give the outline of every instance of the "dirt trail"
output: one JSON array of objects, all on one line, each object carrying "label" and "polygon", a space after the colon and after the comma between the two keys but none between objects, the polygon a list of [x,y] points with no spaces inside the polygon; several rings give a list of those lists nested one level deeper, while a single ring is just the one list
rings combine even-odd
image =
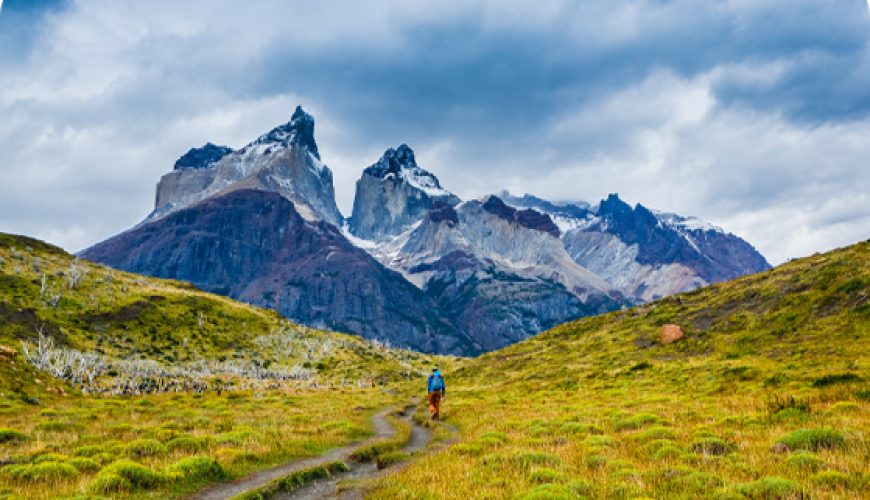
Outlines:
[{"label": "dirt trail", "polygon": [[[407,460],[379,471],[374,463],[350,463],[351,470],[345,473],[317,480],[307,484],[291,492],[282,494],[275,498],[283,500],[308,500],[331,499],[355,500],[364,498],[366,491],[364,486],[347,489],[337,494],[338,482],[354,480],[358,481],[376,479],[399,470],[411,461]],[[409,442],[402,448],[402,452],[410,455],[425,451],[432,440],[433,434],[431,430],[416,423],[412,418],[415,410],[413,406],[405,409],[404,419],[412,425],[412,433]],[[438,449],[447,446],[456,440],[458,431],[455,427],[442,421],[441,425],[449,429],[452,435],[448,440],[443,441],[437,445]]]},{"label": "dirt trail", "polygon": [[286,476],[299,470],[339,460],[347,460],[350,454],[359,447],[364,446],[375,441],[391,437],[396,432],[385,417],[393,409],[385,409],[372,416],[376,435],[361,443],[357,443],[332,450],[324,455],[301,460],[297,460],[255,473],[249,476],[230,483],[217,484],[207,488],[189,497],[192,500],[221,500],[228,499],[240,494],[262,486],[275,479]]}]

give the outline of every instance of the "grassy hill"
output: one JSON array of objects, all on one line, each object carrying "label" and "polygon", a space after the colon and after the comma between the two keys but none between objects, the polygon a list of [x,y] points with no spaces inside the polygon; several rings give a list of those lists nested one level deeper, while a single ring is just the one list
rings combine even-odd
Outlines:
[{"label": "grassy hill", "polygon": [[[180,497],[204,485],[297,457],[314,455],[370,433],[368,418],[377,409],[406,402],[409,394],[419,389],[421,372],[435,362],[446,368],[448,389],[444,415],[461,430],[459,442],[442,452],[426,456],[374,484],[374,498],[868,498],[870,488],[870,242],[792,262],[766,272],[634,308],[568,323],[521,343],[474,359],[454,360],[389,349],[353,337],[301,327],[269,312],[196,290],[183,283],[145,278],[80,261],[51,245],[18,236],[0,235],[0,499],[87,496]],[[667,343],[661,333],[678,329],[683,337]]]},{"label": "grassy hill", "polygon": [[[634,308],[565,324],[524,342],[465,362],[456,372],[447,374],[448,394],[445,409],[448,420],[461,428],[462,440],[446,452],[425,459],[380,482],[373,494],[375,498],[497,498],[516,495],[523,498],[870,498],[870,241],[842,249],[791,262],[772,270]],[[671,344],[662,340],[664,325],[678,325],[684,336]]]},{"label": "grassy hill", "polygon": [[314,455],[370,433],[368,417],[376,410],[408,399],[401,391],[404,381],[418,378],[427,365],[437,358],[372,344],[356,337],[301,327],[272,312],[199,291],[185,283],[141,277],[82,261],[56,247],[25,237],[0,234],[0,465],[0,498],[39,498],[80,494],[138,494],[181,495],[207,483],[296,457]]}]

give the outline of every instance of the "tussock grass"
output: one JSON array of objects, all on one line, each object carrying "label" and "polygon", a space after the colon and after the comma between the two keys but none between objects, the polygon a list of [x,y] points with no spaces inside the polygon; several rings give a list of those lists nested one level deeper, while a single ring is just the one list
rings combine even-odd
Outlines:
[{"label": "tussock grass", "polygon": [[[124,496],[181,497],[208,483],[243,476],[256,470],[298,458],[315,456],[370,434],[370,415],[383,407],[408,400],[400,384],[417,377],[435,361],[448,368],[452,360],[378,346],[355,337],[298,326],[271,312],[206,293],[180,282],[147,278],[80,261],[57,248],[35,240],[0,233],[0,372],[0,459],[11,462],[0,466],[0,495],[29,500],[53,497]],[[61,352],[93,353],[106,364],[92,385],[55,377],[29,363],[23,347],[36,348],[41,333]],[[167,384],[179,367],[203,373],[201,394],[191,390],[121,395],[106,391],[140,365],[151,367],[135,390]],[[302,373],[298,379],[255,378],[256,373]],[[209,372],[216,367],[241,368],[241,374]],[[95,389],[83,395],[81,388]]]},{"label": "tussock grass", "polygon": [[253,491],[236,496],[232,500],[265,500],[283,493],[288,493],[309,482],[314,480],[350,470],[347,464],[341,461],[338,461],[300,470],[282,478],[275,480],[264,486]]},{"label": "tussock grass", "polygon": [[395,435],[389,438],[377,441],[368,445],[359,448],[351,454],[351,459],[363,462],[379,461],[380,457],[395,452],[403,447],[410,440],[412,432],[412,425],[402,419],[398,418],[394,415],[387,416],[387,418],[396,431]]},{"label": "tussock grass", "polygon": [[[870,476],[870,403],[864,374],[870,372],[870,241],[844,249],[791,262],[771,271],[633,308],[568,323],[518,344],[462,363],[457,371],[445,373],[452,390],[444,410],[461,430],[460,442],[444,452],[422,458],[376,484],[371,498],[626,498],[865,499]],[[667,322],[681,325],[685,338],[666,346],[658,341],[659,327]],[[483,447],[479,436],[497,432],[505,437],[496,447]],[[525,463],[519,457],[551,456],[546,463]]]}]

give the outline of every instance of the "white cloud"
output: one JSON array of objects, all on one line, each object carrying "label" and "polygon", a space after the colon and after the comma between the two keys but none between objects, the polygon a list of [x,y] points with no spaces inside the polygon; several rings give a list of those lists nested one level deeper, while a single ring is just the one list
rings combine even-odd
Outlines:
[{"label": "white cloud", "polygon": [[[755,88],[775,88],[790,74],[807,69],[805,54],[861,45],[856,31],[840,36],[829,18],[813,16],[813,1],[691,2],[469,2],[459,5],[435,1],[410,4],[404,1],[343,2],[329,9],[311,2],[263,1],[255,8],[241,2],[121,2],[93,0],[47,15],[33,44],[0,72],[0,230],[35,235],[75,251],[135,224],[152,208],[155,183],[185,150],[209,141],[238,147],[282,121],[301,103],[317,117],[317,135],[324,161],[334,169],[339,206],[347,213],[359,173],[387,148],[407,141],[416,149],[419,163],[437,174],[445,186],[468,198],[506,188],[558,199],[596,200],[611,192],[652,207],[700,216],[748,239],[774,262],[870,237],[869,121],[847,108],[850,119],[797,123],[775,106],[722,103],[717,96],[717,82],[735,82]],[[759,30],[772,9],[793,7],[801,13],[786,20],[793,31]],[[787,96],[798,105],[811,104],[812,94],[801,95],[799,86]],[[805,33],[822,48],[809,51],[795,39]]]}]

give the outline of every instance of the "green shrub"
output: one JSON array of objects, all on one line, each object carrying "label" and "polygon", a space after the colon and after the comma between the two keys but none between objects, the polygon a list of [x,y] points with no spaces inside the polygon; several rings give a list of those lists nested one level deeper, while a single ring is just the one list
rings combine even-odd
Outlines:
[{"label": "green shrub", "polygon": [[799,451],[792,454],[786,459],[786,463],[791,466],[796,468],[810,470],[816,470],[824,466],[825,462],[812,452],[806,451]]},{"label": "green shrub", "polygon": [[115,436],[121,436],[132,433],[134,429],[133,425],[124,423],[120,424],[113,424],[108,427],[109,433]]},{"label": "green shrub", "polygon": [[160,484],[163,479],[161,475],[142,465],[129,460],[122,459],[114,462],[101,470],[97,475],[95,483],[100,482],[101,478],[105,479],[107,483],[118,486],[119,482],[109,476],[116,476],[122,478],[126,483],[120,484],[128,484],[128,488],[145,489],[152,488]]},{"label": "green shrub", "polygon": [[807,420],[810,416],[809,412],[796,408],[785,408],[770,415],[770,420],[775,422],[790,421],[800,421]]},{"label": "green shrub", "polygon": [[617,420],[614,424],[614,428],[618,430],[637,429],[649,424],[661,422],[661,418],[654,414],[642,412],[627,418]]},{"label": "green shrub", "polygon": [[781,411],[789,409],[795,409],[805,413],[810,413],[811,408],[808,402],[804,400],[800,400],[794,397],[795,396],[782,397],[775,395],[772,399],[768,400],[766,405],[768,415],[773,415]]},{"label": "green shrub", "polygon": [[358,439],[366,436],[369,434],[365,429],[361,428],[346,420],[328,422],[322,426],[325,430],[334,431],[345,436],[349,439]]},{"label": "green shrub", "polygon": [[862,409],[858,404],[851,402],[846,402],[842,401],[834,404],[828,411],[835,414],[856,413],[860,413]]},{"label": "green shrub", "polygon": [[20,443],[26,441],[27,438],[25,434],[19,431],[13,429],[5,428],[0,428],[0,444],[13,443]]},{"label": "green shrub", "polygon": [[182,451],[191,453],[201,451],[208,448],[208,439],[206,439],[190,436],[177,436],[165,444],[168,451]]},{"label": "green shrub", "polygon": [[7,466],[2,469],[3,473],[14,480],[21,481],[48,483],[55,483],[74,478],[78,475],[78,471],[73,467],[67,464],[51,461],[37,464],[25,465],[15,465]]},{"label": "green shrub", "polygon": [[674,431],[669,428],[661,426],[654,426],[643,431],[636,436],[640,441],[648,441],[660,439],[675,439],[676,436]]},{"label": "green shrub", "polygon": [[26,480],[26,476],[32,467],[32,465],[12,464],[0,468],[0,475],[7,478],[14,480]]},{"label": "green shrub", "polygon": [[246,430],[238,430],[221,434],[216,437],[215,440],[218,444],[224,444],[241,445],[258,441],[258,434],[252,431]]},{"label": "green shrub", "polygon": [[399,452],[391,452],[378,456],[376,460],[376,465],[378,469],[383,469],[392,465],[398,463],[405,461],[410,457],[407,453]]},{"label": "green shrub", "polygon": [[67,421],[44,421],[37,424],[34,429],[45,432],[67,432],[79,429],[80,425]]},{"label": "green shrub", "polygon": [[694,471],[687,474],[678,476],[668,482],[668,486],[673,489],[684,492],[688,492],[705,493],[714,490],[723,486],[724,482],[721,478],[715,475],[703,472]]},{"label": "green shrub", "polygon": [[219,481],[226,477],[225,471],[217,461],[209,457],[201,456],[185,457],[170,466],[167,471],[170,476],[186,478],[186,479],[211,480]]},{"label": "green shrub", "polygon": [[747,498],[754,500],[791,500],[804,498],[803,492],[799,485],[794,481],[778,477],[766,477],[761,479],[747,483],[741,484],[736,487],[735,491]]},{"label": "green shrub", "polygon": [[820,428],[814,429],[802,429],[794,431],[778,440],[777,442],[785,445],[792,450],[800,450],[817,451],[821,449],[832,449],[842,447],[845,443],[845,438],[842,433],[834,429]]},{"label": "green shrub", "polygon": [[261,500],[274,497],[281,493],[285,493],[290,492],[302,485],[314,480],[350,470],[349,466],[346,463],[338,461],[325,464],[304,469],[294,472],[289,475],[273,481],[259,488],[255,489],[234,497],[234,500]]},{"label": "green shrub", "polygon": [[101,473],[96,476],[90,488],[94,493],[107,494],[122,493],[132,490],[133,486],[129,481],[117,474]]},{"label": "green shrub", "polygon": [[838,471],[824,471],[816,473],[811,477],[811,481],[823,487],[830,489],[846,488],[849,486],[850,480],[848,476]]},{"label": "green shrub", "polygon": [[585,463],[587,467],[592,468],[597,468],[601,467],[605,465],[607,461],[607,457],[600,455],[590,455],[586,457]]},{"label": "green shrub", "polygon": [[601,436],[593,436],[587,437],[584,441],[584,445],[588,447],[598,447],[605,446],[610,447],[615,446],[616,443],[614,439],[608,436],[599,435]]},{"label": "green shrub", "polygon": [[125,448],[125,453],[132,458],[138,458],[154,456],[165,454],[167,450],[165,446],[155,439],[138,439],[129,443]]},{"label": "green shrub", "polygon": [[480,446],[473,444],[464,444],[458,444],[452,447],[452,450],[456,453],[461,455],[474,456],[480,455],[482,453],[482,449]]},{"label": "green shrub", "polygon": [[535,465],[546,465],[553,466],[561,464],[561,458],[555,455],[543,452],[526,452],[516,455],[514,458],[515,463],[525,467],[529,467]]},{"label": "green shrub", "polygon": [[100,446],[90,445],[76,448],[73,452],[73,456],[84,457],[92,457],[99,454],[103,452],[104,448]]},{"label": "green shrub", "polygon": [[34,464],[38,464],[46,462],[63,462],[67,460],[67,457],[64,455],[56,453],[44,453],[33,458],[31,462]]},{"label": "green shrub", "polygon": [[506,435],[500,432],[491,431],[483,434],[476,440],[480,443],[492,444],[496,443],[501,444],[506,443],[508,439]]},{"label": "green shrub", "polygon": [[564,475],[562,473],[551,468],[541,467],[533,470],[530,475],[530,481],[537,483],[551,483],[558,482],[564,479]]},{"label": "green shrub", "polygon": [[96,461],[90,458],[82,457],[74,457],[76,458],[69,459],[66,463],[76,468],[78,471],[88,473],[95,472],[101,469],[101,465]]},{"label": "green shrub", "polygon": [[691,450],[696,453],[700,453],[706,455],[724,455],[733,451],[735,446],[719,438],[711,437],[695,440],[691,446]]},{"label": "green shrub", "polygon": [[566,486],[555,484],[543,484],[533,488],[522,494],[519,498],[521,500],[574,500],[579,496],[573,491]]},{"label": "green shrub", "polygon": [[824,387],[836,384],[850,383],[860,381],[861,377],[853,373],[847,372],[843,373],[826,375],[815,379],[812,383],[813,387]]},{"label": "green shrub", "polygon": [[673,459],[678,458],[682,455],[683,451],[679,448],[675,446],[664,446],[653,453],[652,457],[657,460],[669,460]]}]

